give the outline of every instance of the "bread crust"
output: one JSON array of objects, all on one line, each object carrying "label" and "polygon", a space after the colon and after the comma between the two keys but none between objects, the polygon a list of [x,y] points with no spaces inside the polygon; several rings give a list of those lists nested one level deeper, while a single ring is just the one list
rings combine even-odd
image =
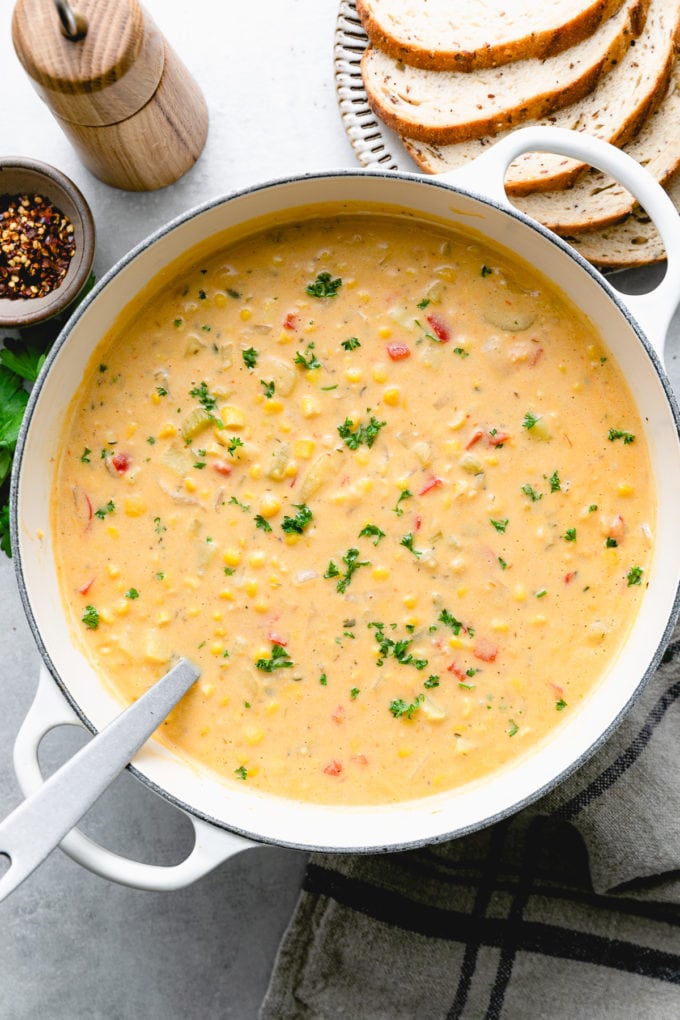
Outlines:
[{"label": "bread crust", "polygon": [[380,17],[382,10],[380,0],[356,0],[356,9],[364,29],[372,44],[394,58],[412,66],[432,70],[446,70],[470,72],[533,57],[543,59],[556,55],[586,39],[598,29],[600,25],[619,10],[625,0],[594,0],[587,2],[564,24],[537,30],[528,25],[524,34],[493,44],[489,43],[474,49],[460,48],[443,39],[436,47],[425,47],[406,26],[399,36],[389,29]]},{"label": "bread crust", "polygon": [[[361,70],[368,101],[374,112],[394,131],[411,139],[442,145],[454,144],[498,133],[533,119],[541,119],[562,108],[576,103],[594,90],[602,79],[621,62],[633,41],[643,31],[650,0],[626,0],[629,7],[618,16],[621,23],[617,31],[611,30],[611,37],[590,63],[582,56],[583,67],[578,67],[566,57],[553,57],[552,64],[525,62],[514,64],[512,68],[488,72],[475,79],[474,86],[480,97],[463,113],[456,105],[456,94],[464,95],[473,86],[470,78],[450,72],[434,72],[400,65],[369,44],[361,58]],[[532,93],[528,84],[539,68],[545,81],[542,89]],[[514,101],[510,96],[513,83],[519,81],[520,93]],[[430,94],[442,97],[440,110],[434,108],[438,100],[429,101]],[[450,95],[450,114],[445,108]]]}]

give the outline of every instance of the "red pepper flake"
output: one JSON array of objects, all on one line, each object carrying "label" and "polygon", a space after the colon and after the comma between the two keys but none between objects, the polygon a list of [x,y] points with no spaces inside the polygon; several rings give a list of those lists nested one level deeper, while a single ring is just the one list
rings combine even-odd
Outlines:
[{"label": "red pepper flake", "polygon": [[509,433],[499,430],[495,430],[489,433],[488,440],[490,445],[494,447],[500,446],[509,441],[511,437]]},{"label": "red pepper flake", "polygon": [[337,776],[341,774],[343,770],[342,764],[336,760],[332,760],[324,767],[323,771],[326,775],[333,776]]},{"label": "red pepper flake", "polygon": [[432,313],[426,316],[427,321],[431,327],[435,336],[440,342],[445,343],[449,341],[450,337],[450,331],[448,325],[439,316],[434,313]]},{"label": "red pepper flake", "polygon": [[452,673],[460,680],[464,680],[468,679],[467,675],[463,669],[455,662],[453,662],[447,667],[447,671]]},{"label": "red pepper flake", "polygon": [[478,427],[477,427],[472,434],[469,440],[466,445],[465,449],[468,450],[474,446],[484,435],[484,430]]},{"label": "red pepper flake", "polygon": [[74,228],[68,217],[41,195],[16,195],[2,194],[0,198],[0,298],[17,299],[30,299],[43,297],[60,286],[67,273],[76,248]]},{"label": "red pepper flake", "polygon": [[564,583],[569,584],[573,581],[576,575],[576,571],[571,571],[566,573],[564,577]]},{"label": "red pepper flake", "polygon": [[94,577],[87,582],[78,588],[78,592],[83,596],[87,594],[90,590],[95,580]]},{"label": "red pepper flake", "polygon": [[230,475],[232,471],[232,467],[224,461],[221,460],[213,462],[212,466],[214,471],[225,476]]},{"label": "red pepper flake", "polygon": [[116,453],[111,457],[111,462],[116,471],[121,474],[126,472],[129,469],[131,462],[129,455],[125,453]]},{"label": "red pepper flake", "polygon": [[411,351],[408,345],[402,342],[395,342],[387,343],[386,348],[387,352],[390,358],[395,361],[403,360],[410,357]]}]

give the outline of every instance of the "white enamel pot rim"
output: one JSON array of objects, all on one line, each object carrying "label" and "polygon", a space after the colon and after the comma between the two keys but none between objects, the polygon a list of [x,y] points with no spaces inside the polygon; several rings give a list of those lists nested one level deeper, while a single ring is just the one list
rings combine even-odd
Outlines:
[{"label": "white enamel pot rim", "polygon": [[[551,129],[522,129],[490,149],[466,171],[425,179],[415,174],[357,170],[328,171],[262,184],[200,206],[159,230],[119,262],[84,301],[58,339],[31,395],[17,449],[12,484],[12,537],[18,582],[26,613],[44,661],[38,695],[17,738],[14,768],[26,796],[42,784],[36,749],[42,736],[57,724],[77,723],[97,732],[121,709],[76,649],[60,601],[52,559],[48,513],[54,456],[64,414],[95,344],[115,320],[119,310],[161,270],[205,238],[258,217],[330,202],[392,205],[478,231],[535,265],[583,308],[603,334],[637,399],[652,457],[658,506],[656,549],[642,606],[622,653],[588,699],[549,741],[517,764],[473,785],[423,800],[382,807],[332,808],[262,795],[242,784],[225,784],[157,745],[146,746],[130,768],[140,780],[186,812],[196,829],[196,845],[185,862],[170,868],[138,864],[109,852],[74,830],[61,845],[77,861],[108,878],[143,888],[168,889],[186,885],[235,852],[263,843],[340,852],[378,852],[404,849],[457,836],[489,824],[534,801],[568,775],[607,738],[658,663],[680,612],[678,596],[680,551],[674,513],[680,504],[680,420],[677,405],[661,363],[667,329],[680,297],[680,220],[667,196],[651,177],[621,151],[578,134]],[[609,172],[634,193],[660,230],[668,253],[668,272],[651,293],[625,299],[567,244],[510,206],[502,182],[509,163],[524,151],[550,151],[576,157]]]}]

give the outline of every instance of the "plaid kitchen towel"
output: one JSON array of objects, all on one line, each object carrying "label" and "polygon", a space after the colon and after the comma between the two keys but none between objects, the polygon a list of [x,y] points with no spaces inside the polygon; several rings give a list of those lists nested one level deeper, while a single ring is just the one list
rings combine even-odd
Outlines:
[{"label": "plaid kitchen towel", "polygon": [[446,1018],[500,1018],[504,1020],[625,1018],[680,1019],[680,632],[677,628],[661,664],[612,738],[573,776],[537,804],[487,830],[450,842],[392,855],[311,855],[296,911],[281,946],[259,1020],[438,1020]]}]

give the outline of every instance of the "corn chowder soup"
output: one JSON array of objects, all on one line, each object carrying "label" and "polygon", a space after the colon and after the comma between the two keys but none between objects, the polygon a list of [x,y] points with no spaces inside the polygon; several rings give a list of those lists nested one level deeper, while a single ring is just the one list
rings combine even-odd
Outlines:
[{"label": "corn chowder soup", "polygon": [[404,216],[347,214],[268,229],[214,253],[131,309],[99,347],[74,400],[63,440],[52,517],[63,596],[74,628],[97,670],[125,701],[134,700],[182,655],[198,663],[203,676],[159,730],[163,741],[226,778],[276,794],[326,803],[383,803],[421,797],[469,782],[524,754],[573,713],[622,646],[646,583],[654,519],[650,466],[638,414],[617,366],[585,317],[539,274],[510,255],[468,236]]}]

